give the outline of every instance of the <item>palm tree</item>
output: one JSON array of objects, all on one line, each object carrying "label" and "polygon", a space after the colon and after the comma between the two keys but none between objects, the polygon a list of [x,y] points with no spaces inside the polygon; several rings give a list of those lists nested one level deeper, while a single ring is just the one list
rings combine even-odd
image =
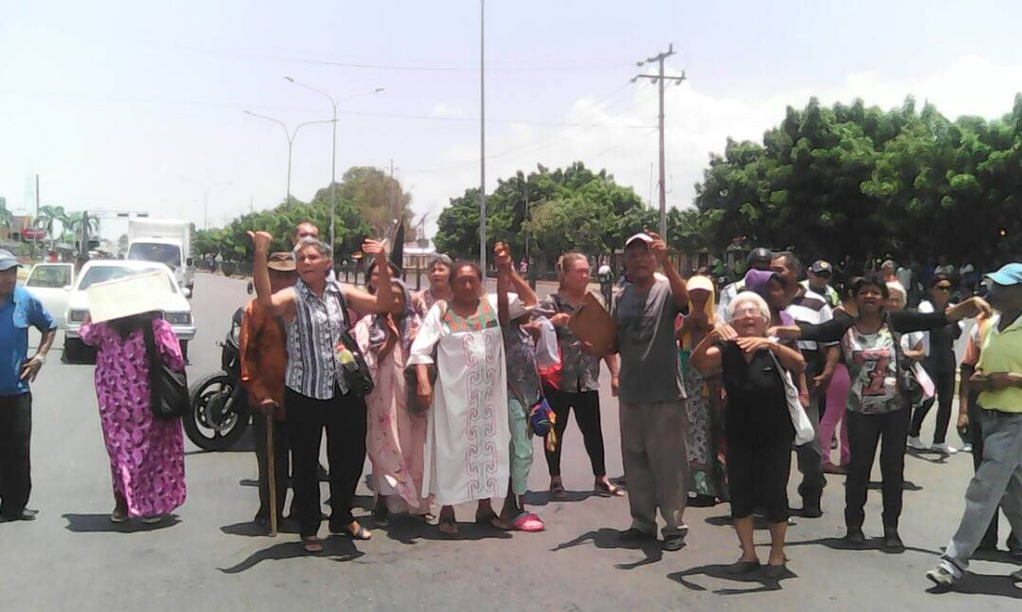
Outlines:
[{"label": "palm tree", "polygon": [[98,218],[93,216],[87,217],[87,227],[83,228],[86,219],[85,212],[77,211],[68,214],[67,218],[63,223],[65,231],[62,240],[72,242],[82,238],[83,229],[85,234],[84,238],[86,241],[98,231]]},{"label": "palm tree", "polygon": [[59,221],[64,228],[68,221],[68,215],[62,206],[51,206],[47,205],[40,207],[34,222],[35,227],[40,229],[45,228],[51,240],[51,251],[55,246],[54,222]]}]

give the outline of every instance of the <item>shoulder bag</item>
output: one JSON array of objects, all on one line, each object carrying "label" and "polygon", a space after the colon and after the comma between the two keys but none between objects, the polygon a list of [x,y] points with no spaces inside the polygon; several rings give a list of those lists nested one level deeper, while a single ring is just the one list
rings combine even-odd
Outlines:
[{"label": "shoulder bag", "polygon": [[785,390],[786,402],[795,433],[794,444],[800,446],[812,442],[815,437],[815,430],[799,399],[799,393],[789,372],[785,369],[772,351],[768,351],[777,369]]},{"label": "shoulder bag", "polygon": [[157,419],[169,419],[180,418],[187,414],[190,408],[190,403],[186,373],[178,372],[167,366],[159,356],[152,327],[152,321],[148,321],[143,327],[143,334],[149,366],[149,376],[151,396],[150,401],[150,408]]}]

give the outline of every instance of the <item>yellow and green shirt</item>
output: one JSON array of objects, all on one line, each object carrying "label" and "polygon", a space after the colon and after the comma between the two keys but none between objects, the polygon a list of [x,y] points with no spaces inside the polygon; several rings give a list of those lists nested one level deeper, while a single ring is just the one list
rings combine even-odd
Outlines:
[{"label": "yellow and green shirt", "polygon": [[[1022,317],[1019,317],[1003,330],[998,330],[998,322],[994,319],[987,324],[980,340],[980,353],[976,369],[986,374],[998,372],[1007,372],[1022,373]],[[982,391],[978,400],[981,408],[1012,413],[1022,413],[1022,388],[1010,387],[996,391]]]}]

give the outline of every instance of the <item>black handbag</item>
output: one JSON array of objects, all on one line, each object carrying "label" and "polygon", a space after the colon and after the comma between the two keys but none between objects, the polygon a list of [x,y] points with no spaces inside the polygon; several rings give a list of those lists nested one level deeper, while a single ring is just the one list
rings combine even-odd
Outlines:
[{"label": "black handbag", "polygon": [[341,342],[351,355],[351,361],[337,365],[343,369],[343,375],[350,393],[363,397],[371,394],[376,386],[362,352],[351,333],[352,326],[342,288],[338,285],[339,295],[339,306],[342,311],[345,328],[340,337]]},{"label": "black handbag", "polygon": [[190,401],[186,374],[169,368],[158,355],[151,321],[147,321],[143,328],[143,332],[147,357],[149,362],[151,399],[150,408],[156,418],[168,420],[185,416],[190,408]]}]

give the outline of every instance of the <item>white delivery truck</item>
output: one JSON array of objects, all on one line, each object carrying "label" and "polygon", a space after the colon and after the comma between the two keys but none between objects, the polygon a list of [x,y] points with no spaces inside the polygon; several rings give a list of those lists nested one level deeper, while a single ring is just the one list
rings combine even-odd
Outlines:
[{"label": "white delivery truck", "polygon": [[125,258],[129,260],[142,260],[162,263],[171,268],[179,285],[186,293],[186,297],[191,297],[194,290],[194,263],[191,251],[192,223],[188,221],[141,218],[133,218],[128,220],[128,250]]}]

